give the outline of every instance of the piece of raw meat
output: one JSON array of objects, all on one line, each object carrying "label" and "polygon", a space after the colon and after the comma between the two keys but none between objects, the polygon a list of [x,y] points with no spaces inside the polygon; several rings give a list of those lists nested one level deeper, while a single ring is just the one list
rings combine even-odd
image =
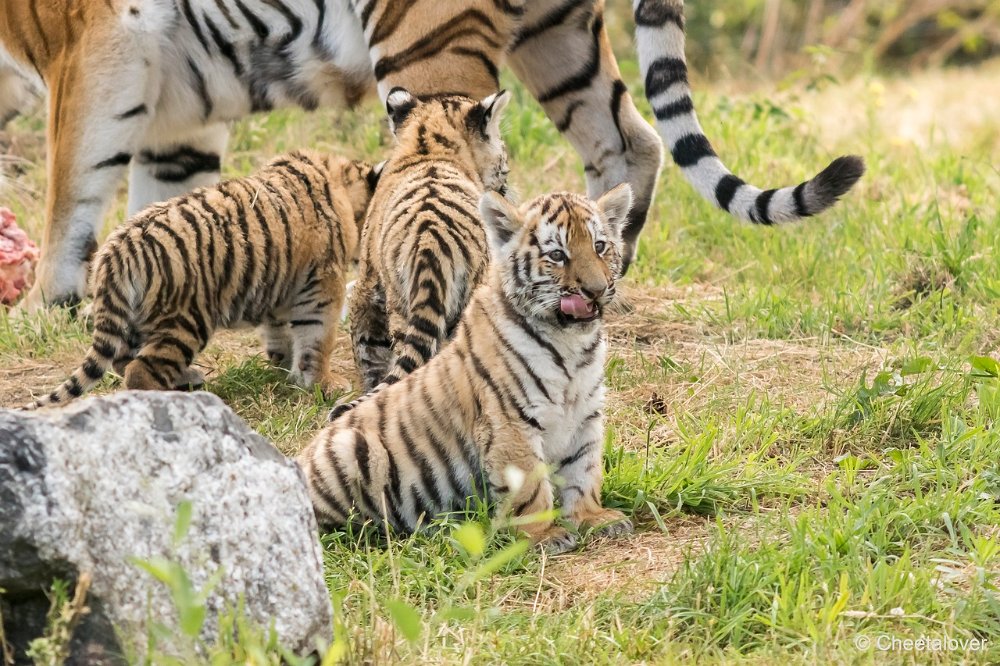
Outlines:
[{"label": "piece of raw meat", "polygon": [[8,209],[0,207],[0,302],[7,304],[14,303],[23,290],[31,285],[34,275],[34,268],[39,256],[39,250],[35,243],[29,239],[26,233],[17,226],[14,214]]}]

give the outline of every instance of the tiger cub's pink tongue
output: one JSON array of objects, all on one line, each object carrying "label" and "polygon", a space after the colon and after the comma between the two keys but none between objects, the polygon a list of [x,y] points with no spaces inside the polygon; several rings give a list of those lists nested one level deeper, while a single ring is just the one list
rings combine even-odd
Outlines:
[{"label": "tiger cub's pink tongue", "polygon": [[593,304],[587,302],[578,294],[562,297],[560,303],[560,309],[562,313],[575,317],[584,318],[593,314]]}]

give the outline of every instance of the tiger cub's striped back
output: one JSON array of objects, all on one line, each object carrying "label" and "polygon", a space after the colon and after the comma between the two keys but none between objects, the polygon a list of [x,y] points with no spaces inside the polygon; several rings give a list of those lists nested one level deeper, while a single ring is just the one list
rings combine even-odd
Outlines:
[{"label": "tiger cub's striped back", "polygon": [[488,278],[476,291],[450,343],[428,363],[327,425],[299,455],[320,525],[337,528],[356,518],[410,532],[435,513],[463,507],[469,494],[498,495],[532,540],[555,552],[575,547],[576,535],[553,523],[550,512],[558,497],[564,517],[577,526],[619,535],[632,529],[624,514],[601,506],[605,340],[600,317],[613,297],[622,262],[622,227],[631,204],[631,189],[623,184],[594,202],[573,193],[542,196],[516,209],[496,192],[484,195],[480,206],[494,260]]},{"label": "tiger cub's striped back", "polygon": [[331,380],[328,361],[345,289],[345,270],[356,254],[360,229],[379,171],[362,162],[300,151],[276,159],[250,177],[231,180],[147,208],[111,234],[96,258],[93,279],[94,341],[82,366],[58,389],[31,406],[39,407],[75,399],[98,382],[112,365],[122,374],[128,389],[166,389],[203,381],[190,365],[217,328],[244,324],[259,325],[270,360],[290,370],[293,380],[306,387],[318,383],[326,388]]},{"label": "tiger cub's striped back", "polygon": [[361,244],[359,281],[353,292],[350,305],[351,331],[356,360],[366,393],[382,382],[389,385],[426,362],[449,336],[488,264],[488,254],[477,208],[479,197],[487,190],[506,188],[507,159],[499,128],[500,115],[510,96],[503,91],[479,102],[463,97],[440,97],[421,102],[403,89],[394,89],[388,96],[387,107],[397,144],[383,171],[373,199]]}]

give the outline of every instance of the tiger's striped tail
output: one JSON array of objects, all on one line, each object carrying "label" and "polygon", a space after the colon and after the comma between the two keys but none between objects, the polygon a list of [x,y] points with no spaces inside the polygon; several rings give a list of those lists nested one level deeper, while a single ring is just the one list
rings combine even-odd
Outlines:
[{"label": "tiger's striped tail", "polygon": [[747,183],[730,172],[718,157],[699,124],[692,100],[685,54],[683,0],[633,0],[638,54],[647,96],[657,120],[657,128],[676,163],[687,179],[702,196],[739,219],[763,225],[793,221],[820,213],[831,206],[858,181],[865,170],[864,160],[857,156],[839,157],[815,177],[796,186],[763,190]]}]

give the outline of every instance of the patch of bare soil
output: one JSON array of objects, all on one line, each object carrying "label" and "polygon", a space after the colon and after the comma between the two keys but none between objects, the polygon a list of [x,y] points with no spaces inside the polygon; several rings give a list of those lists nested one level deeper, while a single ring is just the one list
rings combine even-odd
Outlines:
[{"label": "patch of bare soil", "polygon": [[[697,304],[722,298],[721,288],[697,285],[688,288],[637,286],[629,285],[624,294],[631,307],[627,316],[613,316],[608,323],[611,353],[623,361],[630,380],[609,390],[609,413],[611,422],[647,421],[654,416],[666,417],[653,425],[650,438],[661,443],[675,440],[673,418],[678,413],[702,413],[706,410],[737,409],[754,396],[807,415],[835,397],[832,388],[852,385],[863,372],[883,368],[889,353],[885,349],[858,343],[843,337],[827,341],[811,338],[789,340],[761,338],[730,339],[707,325],[689,321],[680,322],[670,319],[678,304],[693,312]],[[645,430],[619,432],[619,439],[630,448],[645,446]],[[662,358],[677,366],[674,371],[650,371],[650,364],[658,364]]]},{"label": "patch of bare soil", "polygon": [[533,599],[529,600],[533,612],[558,611],[577,604],[589,602],[601,595],[624,593],[637,600],[647,598],[660,586],[668,581],[688,557],[695,557],[703,551],[712,533],[714,524],[702,518],[690,517],[677,517],[667,521],[668,532],[657,530],[636,533],[629,537],[612,540],[600,539],[589,542],[581,549],[569,554],[547,558],[540,573],[539,586]]}]

